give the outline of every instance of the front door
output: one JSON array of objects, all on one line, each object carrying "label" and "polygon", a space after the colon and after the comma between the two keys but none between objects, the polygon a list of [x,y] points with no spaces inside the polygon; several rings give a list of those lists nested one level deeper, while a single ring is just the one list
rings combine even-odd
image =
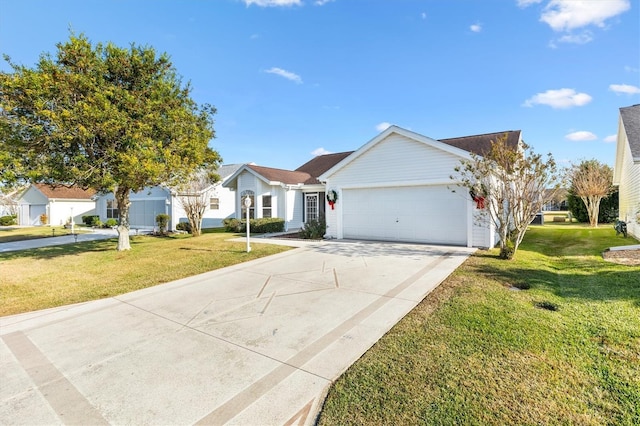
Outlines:
[{"label": "front door", "polygon": [[304,222],[307,223],[314,220],[318,220],[319,216],[319,197],[317,193],[312,194],[305,194],[305,215]]}]

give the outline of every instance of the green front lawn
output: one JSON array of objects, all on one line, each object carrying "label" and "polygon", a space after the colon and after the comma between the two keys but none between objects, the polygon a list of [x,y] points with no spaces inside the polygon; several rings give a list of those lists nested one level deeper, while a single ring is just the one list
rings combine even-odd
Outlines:
[{"label": "green front lawn", "polygon": [[116,239],[79,243],[15,252],[0,253],[0,316],[13,314],[109,297],[148,287],[288,250],[288,247],[263,244],[253,244],[251,253],[246,253],[246,243],[226,241],[237,235],[218,231],[206,233],[196,238],[183,234],[170,237],[131,236],[132,251],[116,252]]},{"label": "green front lawn", "polygon": [[372,424],[381,425],[435,424],[450,425],[560,424],[593,425],[640,425],[640,267],[621,266],[603,261],[601,252],[609,246],[637,244],[635,240],[616,237],[611,226],[603,225],[597,229],[567,224],[531,227],[514,261],[498,260],[496,250],[479,252],[471,258],[386,335],[339,379],[330,390],[320,421],[320,425]]}]

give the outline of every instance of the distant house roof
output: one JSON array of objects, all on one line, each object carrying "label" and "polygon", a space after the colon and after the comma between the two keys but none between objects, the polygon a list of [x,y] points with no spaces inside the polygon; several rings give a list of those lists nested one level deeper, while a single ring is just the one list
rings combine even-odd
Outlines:
[{"label": "distant house roof", "polygon": [[221,165],[216,171],[222,181],[224,181],[224,180],[232,175],[244,165],[242,164],[229,164],[227,165]]},{"label": "distant house roof", "polygon": [[38,183],[32,185],[49,199],[72,199],[79,200],[83,199],[90,200],[96,193],[96,191],[92,189],[85,190],[75,185],[67,186],[69,185],[54,185]]},{"label": "distant house roof", "polygon": [[517,130],[515,131],[507,131],[461,137],[444,139],[440,139],[439,141],[447,144],[481,156],[486,154],[490,151],[492,143],[506,134],[507,138],[506,142],[507,146],[515,148],[517,147],[520,140],[521,130]]},{"label": "distant house roof", "polygon": [[335,153],[317,156],[312,159],[295,170],[298,172],[304,172],[309,174],[311,178],[304,182],[306,184],[319,184],[320,182],[317,178],[331,168],[355,151],[349,151],[347,152]]},{"label": "distant house roof", "polygon": [[631,106],[620,108],[620,114],[631,152],[634,161],[640,161],[640,104]]},{"label": "distant house roof", "polygon": [[267,180],[271,182],[278,182],[290,185],[304,183],[311,178],[311,175],[305,172],[287,170],[260,166],[252,164],[248,164],[247,167]]}]

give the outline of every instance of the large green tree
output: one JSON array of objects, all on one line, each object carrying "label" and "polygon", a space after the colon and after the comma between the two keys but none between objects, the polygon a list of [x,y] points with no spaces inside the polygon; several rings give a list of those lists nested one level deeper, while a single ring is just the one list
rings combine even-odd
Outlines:
[{"label": "large green tree", "polygon": [[477,220],[482,223],[492,223],[498,234],[500,241],[500,258],[511,259],[516,253],[530,223],[541,210],[543,205],[548,201],[545,197],[554,192],[545,190],[551,187],[557,187],[557,167],[550,153],[546,158],[534,153],[532,148],[522,141],[518,147],[507,145],[507,134],[492,141],[490,150],[482,156],[474,153],[470,154],[471,158],[463,160],[455,169],[456,174],[450,176],[458,185],[469,190],[471,197],[478,201]]},{"label": "large green tree", "polygon": [[191,84],[183,84],[167,54],[157,54],[153,48],[132,44],[126,49],[110,44],[93,44],[83,35],[71,35],[68,41],[58,44],[55,56],[43,53],[34,69],[15,64],[5,56],[13,72],[0,74],[0,178],[6,182],[18,180],[59,184],[74,184],[104,192],[114,192],[120,213],[118,250],[129,250],[129,194],[157,184],[171,185],[184,179],[199,166],[217,167],[221,159],[208,145],[214,136],[213,119],[216,109],[207,104],[199,105],[191,98]]}]

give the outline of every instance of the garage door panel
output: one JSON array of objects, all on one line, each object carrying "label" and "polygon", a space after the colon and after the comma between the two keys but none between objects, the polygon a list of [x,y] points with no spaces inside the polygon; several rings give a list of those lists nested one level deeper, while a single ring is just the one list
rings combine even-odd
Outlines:
[{"label": "garage door panel", "polygon": [[351,189],[343,190],[343,237],[348,238],[433,243],[466,245],[467,233],[466,200],[443,186],[419,186],[409,187]]}]

